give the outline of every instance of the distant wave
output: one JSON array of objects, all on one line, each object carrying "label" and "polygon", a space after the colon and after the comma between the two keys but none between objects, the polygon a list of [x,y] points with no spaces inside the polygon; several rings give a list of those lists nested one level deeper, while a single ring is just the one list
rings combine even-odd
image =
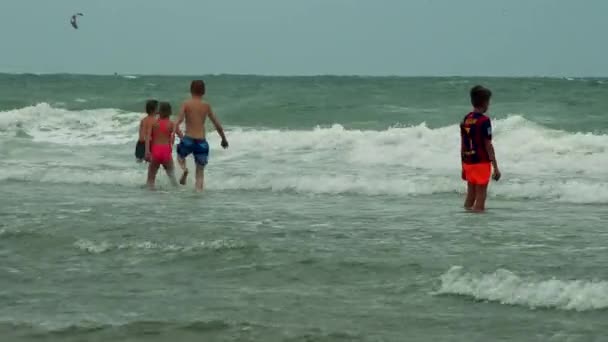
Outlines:
[{"label": "distant wave", "polygon": [[28,238],[33,236],[37,236],[44,237],[43,233],[31,230],[23,230],[12,228],[0,228],[0,238],[6,239],[13,238]]},{"label": "distant wave", "polygon": [[441,276],[441,285],[436,294],[449,294],[470,297],[476,300],[495,302],[511,305],[519,305],[534,308],[551,308],[565,310],[587,311],[604,309],[608,309],[608,281],[574,280],[562,280],[554,279],[540,280],[523,278],[508,270],[502,269],[490,274],[478,274],[467,272],[462,266],[455,266]]},{"label": "distant wave", "polygon": [[141,113],[129,113],[114,109],[101,109],[74,111],[53,107],[46,103],[42,103],[37,105],[13,110],[0,112],[0,136],[15,135],[19,130],[32,137],[33,141],[58,144],[83,146],[92,145],[123,144],[133,140],[138,128]]},{"label": "distant wave", "polygon": [[244,340],[248,341],[259,340],[259,336],[264,336],[269,340],[310,341],[334,341],[338,342],[363,341],[362,336],[351,331],[327,331],[321,328],[313,327],[291,327],[287,332],[284,326],[266,325],[256,322],[241,322],[227,321],[219,320],[203,320],[183,322],[175,321],[142,320],[120,323],[75,322],[71,325],[66,323],[54,325],[47,322],[40,324],[25,323],[10,321],[0,321],[0,334],[10,340],[22,340],[23,335],[41,339],[80,340],[149,340],[150,336],[171,336],[173,340],[179,341],[186,340],[216,340],[237,341]]},{"label": "distant wave", "polygon": [[42,324],[17,322],[13,321],[0,321],[0,333],[19,331],[24,331],[34,336],[41,337],[47,335],[60,335],[67,338],[76,337],[83,335],[89,337],[93,334],[99,333],[101,336],[105,336],[109,333],[116,333],[122,337],[126,333],[135,338],[152,331],[164,331],[168,330],[181,331],[196,331],[200,333],[227,330],[234,326],[232,324],[221,320],[199,321],[187,322],[155,321],[136,321],[120,323],[105,323],[88,321],[80,322],[57,324],[46,322]]},{"label": "distant wave", "polygon": [[112,251],[130,250],[154,252],[156,251],[163,252],[190,252],[200,250],[220,251],[225,250],[240,249],[248,247],[244,242],[229,240],[219,240],[195,242],[187,245],[159,243],[150,241],[134,242],[115,244],[103,241],[99,242],[83,239],[74,242],[74,246],[80,250],[93,254],[100,254]]},{"label": "distant wave", "polygon": [[[0,333],[4,336],[11,336],[12,333],[27,333],[28,335],[41,338],[46,337],[60,337],[69,339],[87,336],[87,340],[97,335],[104,340],[110,336],[115,334],[117,338],[123,339],[127,336],[136,339],[146,336],[153,332],[173,331],[174,333],[180,331],[185,332],[192,331],[200,333],[207,333],[228,330],[241,324],[236,323],[234,324],[219,320],[185,322],[155,321],[136,321],[120,323],[116,322],[106,323],[88,321],[69,323],[65,322],[54,324],[48,321],[40,323],[26,323],[11,321],[0,321]],[[241,325],[248,326],[247,322]]]}]

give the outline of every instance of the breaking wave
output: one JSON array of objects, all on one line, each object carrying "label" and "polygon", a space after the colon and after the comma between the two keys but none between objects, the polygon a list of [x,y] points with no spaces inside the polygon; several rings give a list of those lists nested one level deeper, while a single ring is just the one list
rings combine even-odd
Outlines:
[{"label": "breaking wave", "polygon": [[[228,133],[231,147],[228,151],[221,150],[215,134],[210,134],[211,154],[208,190],[250,190],[291,191],[307,193],[411,196],[444,193],[461,193],[458,126],[454,125],[431,129],[425,123],[414,126],[392,127],[382,131],[368,130],[349,130],[338,124],[306,130],[290,130],[231,128]],[[0,113],[0,137],[17,137],[38,145],[27,149],[27,144],[11,144],[11,158],[3,158],[8,167],[0,169],[0,180],[26,181],[58,183],[80,183],[140,186],[146,168],[134,166],[132,153],[141,114],[111,109],[76,111],[54,108],[46,103]],[[572,203],[608,203],[608,136],[588,133],[574,133],[548,129],[516,114],[505,119],[495,120],[495,145],[504,178],[491,187],[491,192],[509,198],[530,198]],[[25,158],[15,158],[33,151],[38,155]],[[49,157],[61,152],[61,157]]]},{"label": "breaking wave", "polygon": [[608,281],[546,279],[542,280],[523,278],[508,270],[501,269],[489,274],[478,274],[467,272],[462,266],[455,266],[441,276],[441,285],[436,294],[449,294],[470,297],[476,300],[495,302],[511,305],[519,305],[534,308],[551,308],[565,310],[588,311],[608,308]]}]

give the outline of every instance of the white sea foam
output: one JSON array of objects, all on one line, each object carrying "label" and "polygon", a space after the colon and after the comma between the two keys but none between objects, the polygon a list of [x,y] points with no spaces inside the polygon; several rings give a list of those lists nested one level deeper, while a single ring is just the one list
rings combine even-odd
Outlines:
[{"label": "white sea foam", "polygon": [[0,112],[0,135],[15,135],[15,131],[22,130],[36,142],[44,142],[58,144],[82,146],[94,145],[123,144],[133,140],[138,128],[138,122],[142,114],[124,112],[114,109],[101,109],[77,111],[71,111],[53,107],[46,103],[42,103],[37,105],[13,110]]},{"label": "white sea foam", "polygon": [[[352,194],[375,195],[410,196],[450,193],[464,193],[464,187],[458,176],[423,175],[402,177],[398,175],[379,177],[372,174],[354,175],[345,170],[343,175],[322,175],[317,173],[310,175],[301,174],[297,175],[283,174],[279,168],[271,172],[263,171],[247,175],[236,175],[232,172],[211,169],[207,177],[207,190],[247,190],[288,191],[303,193],[328,194]],[[514,199],[541,199],[569,203],[589,204],[598,203],[608,203],[608,183],[584,180],[545,181],[541,180],[529,180],[525,181],[505,181],[492,187],[492,194]],[[30,168],[26,169],[0,169],[0,180],[27,181],[62,184],[93,184],[100,185],[143,186],[145,179],[145,170],[141,168],[128,168],[122,171],[110,170],[55,168]],[[161,171],[158,182],[161,187],[169,187],[167,179]]]},{"label": "white sea foam", "polygon": [[501,269],[489,274],[478,274],[467,272],[460,266],[455,266],[441,276],[441,285],[436,294],[446,294],[467,296],[477,300],[484,301],[497,302],[502,304],[526,306],[532,308],[553,308],[557,309],[583,311],[604,309],[608,308],[608,281],[577,280],[540,279],[523,278],[508,270]]},{"label": "white sea foam", "polygon": [[210,250],[215,251],[237,249],[246,247],[245,243],[238,241],[221,239],[219,240],[193,242],[189,244],[172,244],[147,241],[135,242],[129,242],[116,244],[105,241],[97,242],[85,239],[79,239],[73,245],[80,250],[93,254],[100,254],[112,251],[130,250],[156,252],[154,251],[167,252],[188,252],[200,250]]},{"label": "white sea foam", "polygon": [[[234,128],[228,132],[231,148],[226,151],[219,149],[216,134],[208,135],[212,147],[208,179],[209,190],[262,190],[336,194],[345,193],[404,196],[443,193],[461,193],[464,187],[460,179],[459,131],[456,125],[430,129],[426,124],[407,127],[395,127],[380,131],[366,130],[349,130],[338,124],[332,126],[307,130],[247,129]],[[24,132],[34,141],[57,144],[52,146],[43,145],[36,156],[18,158],[22,153],[11,153],[15,159],[5,158],[8,167],[0,168],[0,180],[38,181],[56,183],[83,183],[139,186],[143,181],[146,168],[135,166],[131,143],[135,142],[140,114],[123,112],[113,109],[102,109],[77,112],[54,108],[45,103],[17,110],[0,112],[0,137],[14,137],[18,129]],[[519,115],[494,121],[495,143],[504,178],[490,188],[492,193],[511,198],[531,198],[576,203],[608,203],[608,136],[586,133],[571,133],[548,129],[532,122]],[[62,151],[61,159],[51,155],[58,151]]]},{"label": "white sea foam", "polygon": [[[217,180],[212,177],[208,188],[222,190],[255,190],[292,191],[306,193],[331,194],[342,194],[347,193],[371,195],[391,195],[400,196],[427,195],[445,193],[464,193],[464,186],[458,177],[425,176],[384,178],[348,176],[303,176],[295,177],[275,175],[253,175],[249,177],[227,177],[219,175]],[[602,203],[608,203],[608,183],[602,183],[579,180],[552,182],[535,180],[521,183],[506,182],[493,187],[492,194],[497,194],[503,197],[515,199],[547,199],[559,202],[585,204]]]}]

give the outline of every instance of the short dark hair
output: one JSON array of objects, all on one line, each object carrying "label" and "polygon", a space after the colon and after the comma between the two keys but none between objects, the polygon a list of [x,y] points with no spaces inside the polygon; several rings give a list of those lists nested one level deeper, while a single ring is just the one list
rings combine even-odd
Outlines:
[{"label": "short dark hair", "polygon": [[168,118],[172,114],[172,110],[171,106],[169,102],[161,102],[159,106],[159,111],[161,119],[162,118]]},{"label": "short dark hair", "polygon": [[153,99],[146,101],[146,113],[149,114],[154,114],[156,111],[158,107],[158,101]]},{"label": "short dark hair", "polygon": [[488,104],[492,95],[492,93],[489,89],[479,85],[473,87],[470,91],[471,104],[475,107],[480,107]]},{"label": "short dark hair", "polygon": [[205,84],[203,80],[193,80],[191,83],[190,90],[192,95],[201,96],[205,94],[206,88]]}]

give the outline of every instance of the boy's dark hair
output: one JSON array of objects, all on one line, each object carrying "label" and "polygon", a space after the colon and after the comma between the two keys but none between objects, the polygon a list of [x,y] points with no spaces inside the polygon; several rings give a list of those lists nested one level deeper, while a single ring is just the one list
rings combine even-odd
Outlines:
[{"label": "boy's dark hair", "polygon": [[488,104],[492,95],[492,93],[489,89],[479,85],[473,87],[470,91],[471,104],[475,107],[480,107],[484,106]]},{"label": "boy's dark hair", "polygon": [[203,80],[193,80],[191,83],[190,90],[192,95],[199,96],[203,96],[205,93],[206,89],[205,84]]},{"label": "boy's dark hair", "polygon": [[156,100],[151,99],[146,102],[146,113],[151,115],[155,113],[158,107],[158,101]]},{"label": "boy's dark hair", "polygon": [[161,102],[159,106],[159,111],[161,119],[162,118],[168,118],[172,114],[172,110],[171,106],[169,102]]}]

